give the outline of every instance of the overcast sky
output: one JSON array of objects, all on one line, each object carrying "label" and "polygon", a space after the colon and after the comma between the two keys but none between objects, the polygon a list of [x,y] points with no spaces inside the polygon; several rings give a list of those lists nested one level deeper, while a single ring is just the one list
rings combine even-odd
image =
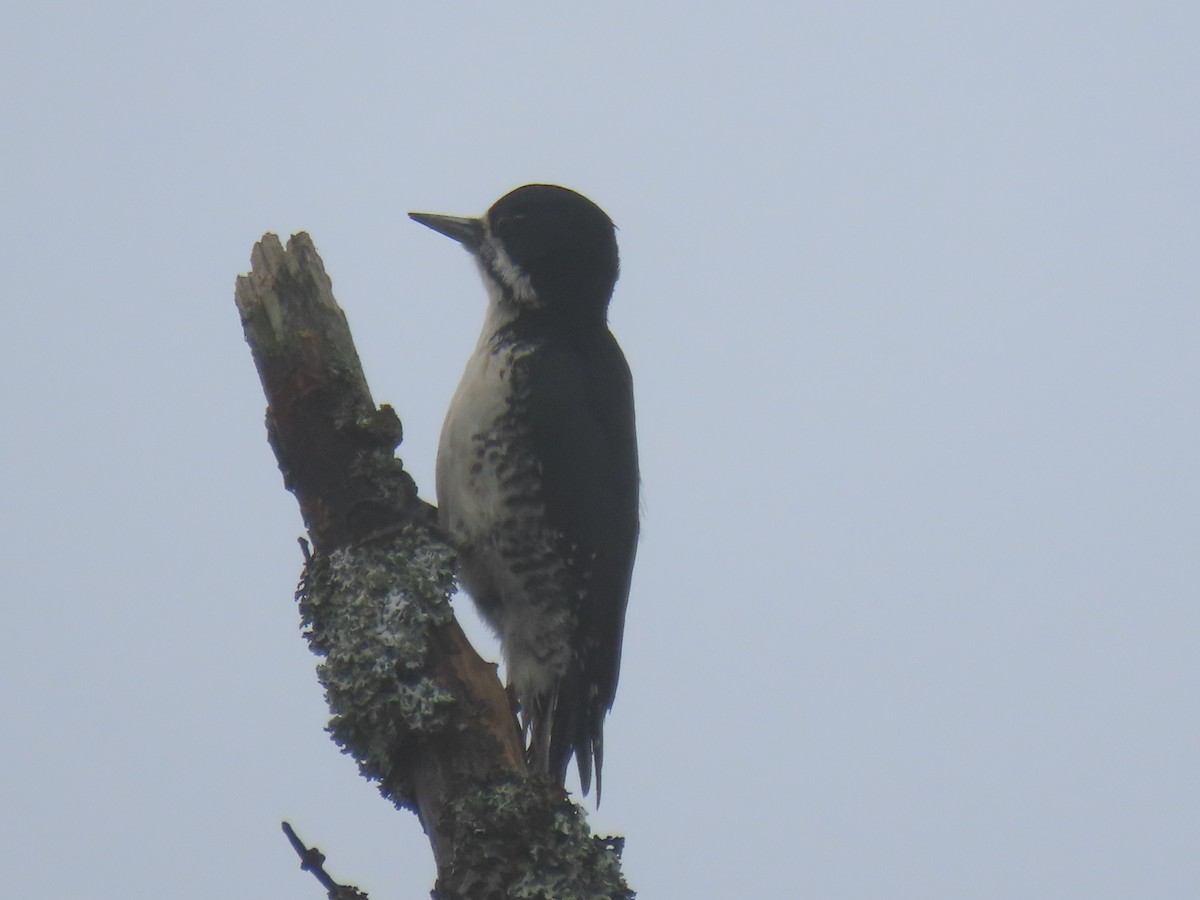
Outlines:
[{"label": "overcast sky", "polygon": [[327,714],[294,609],[301,522],[264,439],[262,396],[233,302],[233,283],[263,231],[311,233],[348,315],[376,400],[396,405],[406,428],[400,454],[430,498],[438,428],[482,320],[484,293],[466,253],[404,216],[409,209],[477,215],[508,189],[533,180],[563,183],[591,196],[618,222],[623,266],[610,318],[635,374],[646,501],[620,690],[606,732],[605,794],[595,829],[627,835],[626,876],[643,897],[997,898],[1200,897],[1200,7],[1193,3],[647,4],[345,4],[24,4],[0,15],[0,269],[4,276],[0,682],[0,883],[12,897],[321,897],[278,829],[283,817],[328,854],[330,872],[381,899],[425,896],[435,869],[416,817],[393,810],[322,732]]}]

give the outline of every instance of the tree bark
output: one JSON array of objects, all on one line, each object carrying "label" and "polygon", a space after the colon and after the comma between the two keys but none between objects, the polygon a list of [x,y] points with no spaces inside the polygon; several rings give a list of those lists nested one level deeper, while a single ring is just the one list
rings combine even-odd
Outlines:
[{"label": "tree bark", "polygon": [[521,734],[494,665],[480,659],[457,624],[448,601],[453,589],[453,554],[436,525],[434,509],[418,498],[416,485],[395,456],[403,431],[392,407],[374,405],[344,315],[334,299],[330,281],[308,235],[292,236],[285,251],[276,235],[266,234],[251,253],[252,272],[237,279],[235,299],[267,400],[267,432],[287,488],[296,496],[313,548],[298,595],[310,646],[322,658],[317,670],[333,715],[329,731],[398,807],[415,809],[430,839],[439,872],[434,895],[441,898],[542,897],[633,897],[620,874],[617,842],[592,838],[581,809],[556,785],[528,775]]}]

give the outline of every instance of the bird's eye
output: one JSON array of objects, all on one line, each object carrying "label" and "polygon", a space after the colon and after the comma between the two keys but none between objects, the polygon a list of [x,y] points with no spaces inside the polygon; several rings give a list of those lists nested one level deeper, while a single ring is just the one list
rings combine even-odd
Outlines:
[{"label": "bird's eye", "polygon": [[508,215],[498,218],[492,225],[492,231],[502,236],[511,232],[515,225],[524,217],[521,215]]}]

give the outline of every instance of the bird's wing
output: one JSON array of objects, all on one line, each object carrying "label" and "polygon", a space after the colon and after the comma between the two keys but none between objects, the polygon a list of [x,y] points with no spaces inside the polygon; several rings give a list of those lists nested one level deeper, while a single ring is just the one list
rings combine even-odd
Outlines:
[{"label": "bird's wing", "polygon": [[599,771],[602,719],[613,703],[619,671],[624,620],[638,536],[639,480],[631,375],[624,357],[614,338],[606,330],[602,336],[581,343],[555,342],[530,357],[532,365],[545,367],[535,374],[540,389],[529,396],[529,422],[540,457],[543,493],[548,523],[559,531],[578,573],[582,596],[576,627],[575,647],[579,665],[561,684],[557,703],[571,708],[567,717],[556,716],[553,761],[564,767],[574,749],[586,784],[593,754]]}]

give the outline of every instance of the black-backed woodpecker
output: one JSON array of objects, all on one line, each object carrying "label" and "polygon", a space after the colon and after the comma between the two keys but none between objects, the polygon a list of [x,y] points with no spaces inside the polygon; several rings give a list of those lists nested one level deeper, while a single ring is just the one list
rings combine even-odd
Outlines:
[{"label": "black-backed woodpecker", "polygon": [[613,703],[618,678],[625,614],[639,531],[639,476],[631,375],[624,356],[607,325],[607,310],[619,270],[615,228],[609,217],[588,198],[562,187],[534,183],[517,189],[498,200],[481,219],[410,212],[412,219],[459,242],[475,257],[489,300],[481,335],[447,413],[439,445],[436,476],[440,520],[457,548],[461,582],[500,639],[509,682],[519,702],[531,769],[562,780],[574,755],[585,795],[595,770],[597,803],[600,799],[604,720]]}]

